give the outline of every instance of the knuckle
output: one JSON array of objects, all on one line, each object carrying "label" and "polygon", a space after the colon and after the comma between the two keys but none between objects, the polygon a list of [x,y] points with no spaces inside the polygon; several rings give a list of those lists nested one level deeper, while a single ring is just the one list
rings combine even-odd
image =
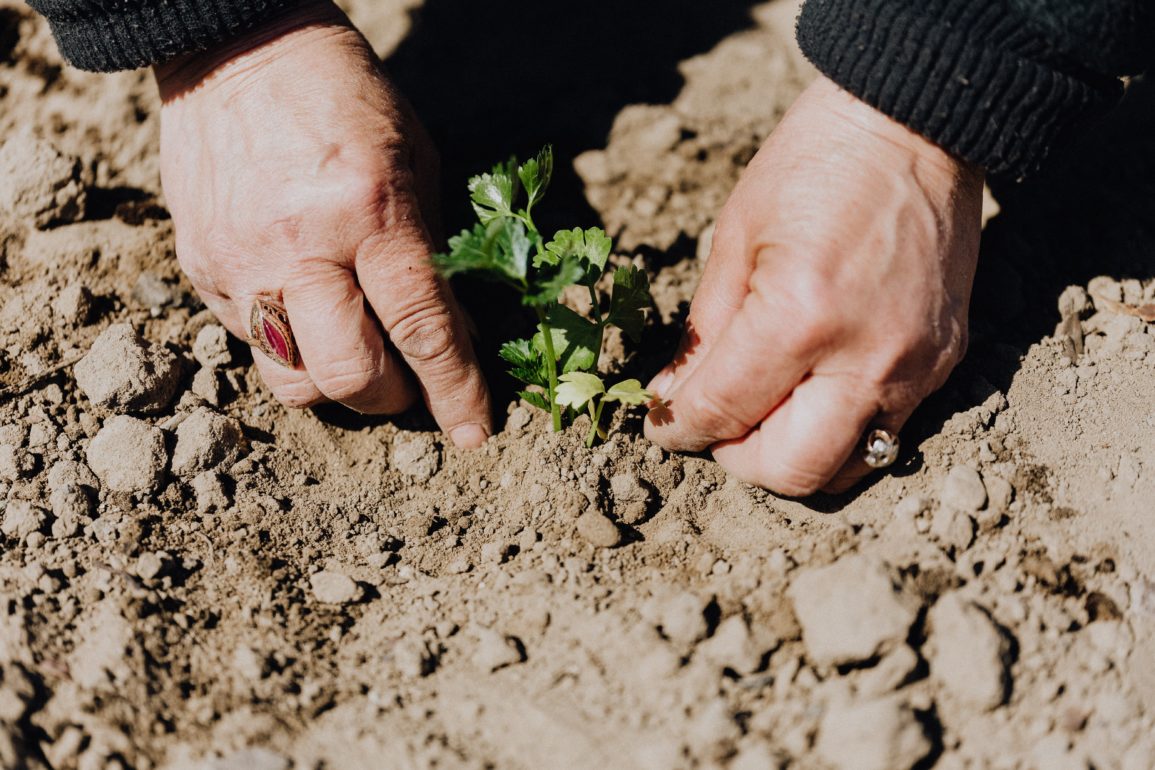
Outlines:
[{"label": "knuckle", "polygon": [[453,321],[437,299],[430,299],[412,308],[395,323],[389,331],[390,339],[399,352],[409,361],[420,364],[427,364],[445,361],[453,358],[456,350],[456,338]]},{"label": "knuckle", "polygon": [[317,388],[330,399],[337,401],[345,401],[355,399],[369,391],[380,378],[380,374],[377,369],[367,362],[359,361],[341,361],[324,366],[313,373],[313,381]]},{"label": "knuckle", "polygon": [[[704,388],[693,392],[681,403],[681,409],[691,429],[699,434],[705,439],[711,440],[733,438],[736,434],[734,428],[736,421],[733,415],[733,409],[725,397],[714,389]],[[673,407],[676,411],[679,405],[673,403]]]},{"label": "knuckle", "polygon": [[829,474],[822,473],[812,468],[803,467],[791,462],[780,462],[767,470],[762,485],[778,494],[790,497],[807,497],[819,491],[826,485],[830,478]]},{"label": "knuckle", "polygon": [[273,396],[284,406],[291,409],[302,409],[322,403],[325,399],[312,382],[304,379],[297,381],[279,384],[273,388]]}]

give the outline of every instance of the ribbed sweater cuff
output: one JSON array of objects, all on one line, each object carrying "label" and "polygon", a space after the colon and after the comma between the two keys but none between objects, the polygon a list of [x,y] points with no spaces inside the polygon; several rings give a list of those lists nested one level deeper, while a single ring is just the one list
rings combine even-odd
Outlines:
[{"label": "ribbed sweater cuff", "polygon": [[797,38],[802,51],[822,73],[856,96],[959,157],[996,174],[1021,177],[1038,168],[1061,132],[1109,108],[1121,94],[1121,85],[1115,80],[1081,73],[1077,76],[1041,62],[1048,57],[1048,46],[998,3],[966,0],[807,0],[798,19]]},{"label": "ribbed sweater cuff", "polygon": [[103,0],[28,0],[30,6],[48,19],[63,57],[71,64],[80,69],[105,72],[129,69],[156,64],[181,54],[202,50],[237,37],[257,24],[300,2],[295,0],[133,0],[114,2]]}]

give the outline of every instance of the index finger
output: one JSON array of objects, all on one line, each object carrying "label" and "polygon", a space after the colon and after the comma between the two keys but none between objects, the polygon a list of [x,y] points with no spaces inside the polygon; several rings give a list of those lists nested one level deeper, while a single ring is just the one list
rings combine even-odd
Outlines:
[{"label": "index finger", "polygon": [[379,234],[363,243],[356,260],[357,276],[366,297],[397,351],[414,372],[426,404],[437,423],[458,446],[469,448],[481,445],[493,433],[489,393],[472,347],[463,314],[446,282],[436,273],[431,260],[433,251],[427,235],[413,214],[393,232]]}]

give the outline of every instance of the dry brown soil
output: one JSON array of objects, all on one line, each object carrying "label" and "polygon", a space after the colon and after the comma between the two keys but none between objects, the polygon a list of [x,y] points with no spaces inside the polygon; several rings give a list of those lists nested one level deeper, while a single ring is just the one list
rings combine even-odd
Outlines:
[{"label": "dry brown soil", "polygon": [[[1155,755],[1155,329],[1104,300],[1140,304],[1155,296],[1150,109],[1138,104],[1036,183],[995,189],[1002,211],[987,224],[970,354],[951,381],[910,423],[900,464],[847,496],[788,501],[731,480],[707,458],[671,455],[641,438],[638,416],[616,415],[612,440],[587,451],[578,428],[552,435],[543,416],[509,401],[501,432],[477,453],[451,449],[421,416],[369,421],[335,410],[287,411],[268,396],[243,345],[223,341],[178,268],[157,174],[158,105],[147,74],[89,75],[64,68],[44,25],[13,0],[0,6],[0,256],[0,768],[655,768],[1079,768],[1151,770]],[[460,6],[464,25],[490,3],[357,1],[351,11],[396,71],[443,147],[455,202],[464,176],[507,152],[555,141],[561,155],[556,212],[605,222],[623,254],[653,271],[659,313],[644,350],[611,350],[614,362],[645,376],[662,363],[700,272],[710,223],[743,165],[812,74],[792,46],[792,4],[742,5],[725,30],[652,4],[636,28],[623,7],[620,36],[590,50],[583,39],[555,43],[572,70],[553,92],[536,66],[515,66],[534,112],[496,113],[518,103],[484,80],[466,42],[430,36]],[[74,367],[104,331],[111,351]],[[574,31],[594,39],[615,26]]]}]

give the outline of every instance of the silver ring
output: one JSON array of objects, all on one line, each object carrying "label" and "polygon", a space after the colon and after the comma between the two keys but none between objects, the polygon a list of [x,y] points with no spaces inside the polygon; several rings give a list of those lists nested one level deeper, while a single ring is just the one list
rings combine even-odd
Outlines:
[{"label": "silver ring", "polygon": [[887,467],[893,464],[899,454],[900,442],[898,436],[884,429],[872,429],[866,434],[863,459],[870,467],[878,469]]}]

